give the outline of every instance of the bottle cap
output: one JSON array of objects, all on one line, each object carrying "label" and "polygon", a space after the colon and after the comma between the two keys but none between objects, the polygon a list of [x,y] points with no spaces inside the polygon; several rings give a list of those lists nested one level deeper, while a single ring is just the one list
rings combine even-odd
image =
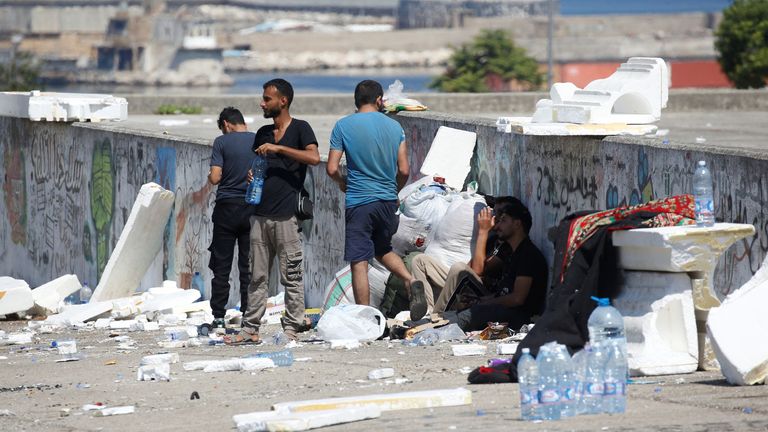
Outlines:
[{"label": "bottle cap", "polygon": [[608,298],[600,298],[593,296],[590,298],[598,303],[598,306],[610,306],[610,299]]}]

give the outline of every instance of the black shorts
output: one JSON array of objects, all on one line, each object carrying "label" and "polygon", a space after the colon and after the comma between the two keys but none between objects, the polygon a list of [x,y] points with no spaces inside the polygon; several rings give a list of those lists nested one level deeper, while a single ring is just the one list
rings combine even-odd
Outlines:
[{"label": "black shorts", "polygon": [[392,250],[391,240],[398,228],[397,201],[375,201],[370,203],[346,209],[345,214],[345,261],[354,262],[367,261],[376,256],[382,256]]}]

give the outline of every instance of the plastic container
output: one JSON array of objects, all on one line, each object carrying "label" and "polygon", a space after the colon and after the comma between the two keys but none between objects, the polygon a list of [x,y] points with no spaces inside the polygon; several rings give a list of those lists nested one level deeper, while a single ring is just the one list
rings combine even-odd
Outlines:
[{"label": "plastic container", "polygon": [[582,411],[586,414],[598,414],[603,412],[604,376],[605,359],[604,352],[601,348],[601,343],[587,345],[585,348],[587,359],[583,384],[582,405]]},{"label": "plastic container", "polygon": [[74,358],[78,352],[77,347],[76,341],[71,339],[66,340],[62,340],[54,341],[51,344],[52,347],[57,348],[59,354],[64,358]]},{"label": "plastic container", "polygon": [[606,298],[591,297],[598,303],[598,307],[594,309],[588,320],[587,324],[590,338],[590,342],[594,344],[610,340],[611,341],[618,344],[622,349],[626,359],[626,341],[624,329],[624,321],[622,316],[619,311],[610,304],[610,300]]},{"label": "plastic container", "polygon": [[268,358],[272,360],[276,366],[280,367],[284,367],[291,366],[294,361],[294,357],[290,349],[286,349],[267,353],[259,353],[250,355],[245,358]]},{"label": "plastic container", "polygon": [[713,183],[710,171],[707,166],[706,161],[702,160],[697,163],[697,167],[694,173],[693,180],[693,192],[695,203],[695,207],[696,221],[698,226],[713,226],[715,222],[714,212],[713,189]]},{"label": "plastic container", "polygon": [[607,357],[605,360],[604,377],[603,412],[610,413],[624,413],[626,408],[627,360],[623,351],[620,346],[609,342],[604,351]]},{"label": "plastic container", "polygon": [[200,297],[199,301],[205,300],[205,285],[202,277],[200,272],[196,271],[193,276],[191,284],[192,288],[200,292]]},{"label": "plastic container", "polygon": [[411,342],[412,345],[423,346],[431,346],[440,341],[440,336],[439,332],[435,329],[428,329],[424,330],[416,335]]},{"label": "plastic container", "polygon": [[531,354],[529,348],[524,348],[518,361],[517,368],[519,386],[521,417],[522,420],[530,421],[540,419],[538,394],[539,380],[539,375],[537,363]]},{"label": "plastic container", "polygon": [[81,288],[79,293],[79,297],[80,303],[84,304],[89,302],[93,292],[91,288],[89,286],[87,282],[84,282]]},{"label": "plastic container", "polygon": [[560,374],[558,378],[561,391],[562,402],[561,413],[561,417],[571,417],[576,415],[576,408],[575,381],[574,366],[570,355],[566,347],[561,344],[557,344],[555,348],[558,365],[558,370]]},{"label": "plastic container", "polygon": [[257,155],[254,159],[251,168],[253,176],[253,181],[248,186],[245,199],[246,203],[253,205],[257,205],[260,204],[263,189],[264,179],[267,168],[267,161],[264,157]]},{"label": "plastic container", "polygon": [[572,361],[574,369],[574,387],[575,409],[575,414],[578,415],[585,414],[584,400],[583,396],[584,392],[584,386],[588,356],[588,352],[589,344],[581,350],[575,353],[572,357]]},{"label": "plastic container", "polygon": [[558,420],[561,418],[562,398],[560,386],[558,378],[561,374],[558,361],[556,355],[555,343],[549,343],[540,347],[536,360],[539,373],[539,410],[542,420]]}]

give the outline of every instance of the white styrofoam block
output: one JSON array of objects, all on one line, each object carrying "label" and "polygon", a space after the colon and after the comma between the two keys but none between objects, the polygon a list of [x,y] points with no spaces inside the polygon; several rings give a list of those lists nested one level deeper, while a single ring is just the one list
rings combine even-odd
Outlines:
[{"label": "white styrofoam block", "polygon": [[92,301],[85,304],[70,305],[66,307],[58,314],[48,316],[44,323],[51,325],[71,325],[79,323],[83,323],[110,312],[112,309],[112,302],[108,301],[102,302],[96,302]]},{"label": "white styrofoam block", "polygon": [[383,412],[400,410],[470,405],[472,401],[472,392],[464,388],[457,388],[453,389],[445,389],[370,395],[343,397],[313,400],[276,403],[271,408],[276,411],[304,412],[370,406],[376,406]]},{"label": "white styrofoam block", "polygon": [[381,411],[377,406],[366,406],[362,407],[353,407],[341,409],[294,413],[282,411],[266,411],[235,415],[233,419],[239,432],[276,431],[303,431],[332,425],[341,424],[380,417]]},{"label": "white styrofoam block", "polygon": [[632,375],[657,375],[691,373],[698,368],[698,338],[696,329],[691,280],[685,273],[674,273],[625,271],[620,295],[614,300],[614,305],[623,316],[627,341],[628,363]]},{"label": "white styrofoam block", "polygon": [[[168,311],[175,315],[183,315],[186,319],[186,307],[197,301],[200,297],[200,291],[189,289],[191,290],[182,290],[169,294],[155,296],[148,299],[138,306],[142,313]],[[184,311],[178,312],[174,310],[178,308]],[[203,310],[202,309],[194,309],[196,310]]]},{"label": "white styrofoam block", "polygon": [[174,193],[163,188],[159,184],[149,183],[142,186],[124,228],[116,245],[110,256],[98,285],[94,291],[91,301],[104,301],[130,296],[138,287],[144,275],[162,246],[163,233],[174,202]]},{"label": "white styrofoam block", "polygon": [[165,363],[159,363],[143,365],[140,366],[137,371],[137,381],[170,381],[170,362]]},{"label": "white styrofoam block", "polygon": [[429,176],[440,176],[444,178],[447,185],[459,190],[463,188],[464,182],[470,171],[470,163],[476,143],[476,133],[442,126],[438,130],[420,170],[421,174]]},{"label": "white styrofoam block", "polygon": [[768,316],[764,310],[768,300],[768,258],[767,256],[761,268],[752,279],[725,299],[721,305],[710,310],[707,322],[707,333],[710,339],[722,372],[728,382],[737,385],[749,385],[763,383],[768,375],[768,344],[764,343],[765,339],[765,330],[768,326]]},{"label": "white styrofoam block", "polygon": [[[641,136],[657,132],[658,127],[654,125],[630,125],[622,123],[594,124],[580,124],[563,122],[541,121],[534,117],[499,117],[496,123],[498,132],[513,133],[524,135],[554,136]],[[537,115],[545,115],[539,112],[544,108],[537,108]]]},{"label": "white styrofoam block", "polygon": [[33,121],[62,121],[66,122],[79,121],[85,121],[98,122],[104,120],[122,121],[127,119],[127,99],[104,94],[68,93],[42,92],[36,90],[29,92],[0,92],[0,116],[28,118]]},{"label": "white styrofoam block", "polygon": [[32,293],[35,305],[35,313],[45,314],[45,315],[58,313],[59,304],[68,296],[78,291],[82,286],[77,276],[73,274],[68,274],[53,280],[34,289]]},{"label": "white styrofoam block", "polygon": [[25,312],[34,306],[32,291],[27,283],[23,280],[5,276],[0,277],[0,315],[4,315]]}]

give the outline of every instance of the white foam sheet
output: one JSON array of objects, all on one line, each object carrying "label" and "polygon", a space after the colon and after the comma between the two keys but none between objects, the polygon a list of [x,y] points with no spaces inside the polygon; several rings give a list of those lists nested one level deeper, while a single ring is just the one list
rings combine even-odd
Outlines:
[{"label": "white foam sheet", "polygon": [[53,325],[70,325],[76,323],[82,323],[91,320],[111,311],[113,306],[111,301],[99,302],[91,302],[85,304],[71,305],[66,307],[58,314],[49,316],[44,322]]},{"label": "white foam sheet", "polygon": [[144,301],[144,303],[139,306],[140,311],[143,313],[163,311],[169,311],[175,314],[175,309],[187,309],[189,305],[193,304],[200,296],[200,292],[192,289],[186,290],[179,289],[175,292],[155,296]]},{"label": "white foam sheet", "polygon": [[32,291],[27,283],[23,280],[5,276],[0,277],[0,315],[5,315],[9,314],[25,312],[34,306],[33,298]]},{"label": "white foam sheet", "polygon": [[148,183],[142,186],[117,244],[111,254],[98,285],[93,294],[91,301],[105,301],[130,296],[138,287],[143,277],[162,246],[163,232],[174,203],[174,194],[155,183]]},{"label": "white foam sheet", "polygon": [[761,268],[750,281],[727,297],[720,306],[710,310],[707,323],[707,332],[724,376],[729,383],[737,385],[749,385],[763,383],[768,375],[768,344],[764,343],[765,339],[765,330],[768,326],[768,316],[765,312],[765,308],[768,303],[768,258],[767,256]]},{"label": "white foam sheet", "polygon": [[438,130],[420,170],[421,174],[429,176],[440,176],[445,178],[446,184],[458,190],[462,190],[466,178],[470,171],[470,163],[476,143],[476,133],[442,126]]},{"label": "white foam sheet", "polygon": [[372,406],[294,413],[283,411],[266,411],[235,415],[233,419],[239,432],[276,431],[303,431],[333,425],[381,417],[381,411],[378,407]]},{"label": "white foam sheet", "polygon": [[620,296],[613,303],[624,318],[628,355],[628,364],[632,375],[657,375],[690,373],[696,371],[698,364],[698,340],[696,329],[691,280],[686,273],[677,273],[626,271]]},{"label": "white foam sheet", "polygon": [[271,408],[277,411],[286,410],[293,412],[300,412],[357,407],[374,406],[378,407],[382,412],[387,411],[467,405],[472,404],[472,392],[464,388],[432,390],[384,394],[377,394],[302,401],[276,403]]},{"label": "white foam sheet", "polygon": [[57,313],[59,308],[59,304],[68,296],[78,291],[82,285],[76,275],[72,274],[67,274],[55,279],[32,290],[32,294],[35,305],[35,312],[47,315]]}]

